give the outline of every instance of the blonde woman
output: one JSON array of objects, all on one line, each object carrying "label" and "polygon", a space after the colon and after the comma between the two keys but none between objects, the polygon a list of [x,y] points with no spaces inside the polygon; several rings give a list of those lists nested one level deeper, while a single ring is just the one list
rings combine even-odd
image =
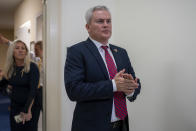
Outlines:
[{"label": "blonde woman", "polygon": [[2,79],[1,77],[0,83],[0,87],[6,87],[6,85],[12,85],[11,102],[10,121],[11,131],[37,131],[37,125],[39,117],[40,109],[40,108],[36,103],[36,96],[38,87],[39,79],[39,70],[36,64],[30,61],[30,58],[28,49],[26,45],[23,41],[19,40],[15,40],[11,45],[10,43],[7,54],[7,57],[4,70],[4,75]]}]

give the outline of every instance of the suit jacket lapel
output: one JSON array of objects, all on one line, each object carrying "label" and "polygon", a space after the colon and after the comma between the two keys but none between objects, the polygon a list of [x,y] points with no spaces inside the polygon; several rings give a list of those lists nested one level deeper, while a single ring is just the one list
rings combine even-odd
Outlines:
[{"label": "suit jacket lapel", "polygon": [[123,67],[120,54],[118,48],[116,48],[112,45],[110,43],[110,50],[111,50],[115,60],[118,72],[123,69]]},{"label": "suit jacket lapel", "polygon": [[86,45],[87,47],[95,57],[101,68],[107,80],[108,79],[109,79],[108,73],[104,62],[97,48],[92,41],[88,38],[86,42],[88,43]]}]

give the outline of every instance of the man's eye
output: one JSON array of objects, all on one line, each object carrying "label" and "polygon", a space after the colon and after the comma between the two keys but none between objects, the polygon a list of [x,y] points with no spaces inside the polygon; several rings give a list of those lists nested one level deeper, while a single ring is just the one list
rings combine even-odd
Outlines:
[{"label": "man's eye", "polygon": [[103,23],[105,21],[101,20],[97,20],[97,23]]},{"label": "man's eye", "polygon": [[107,20],[107,23],[111,23],[111,20]]}]

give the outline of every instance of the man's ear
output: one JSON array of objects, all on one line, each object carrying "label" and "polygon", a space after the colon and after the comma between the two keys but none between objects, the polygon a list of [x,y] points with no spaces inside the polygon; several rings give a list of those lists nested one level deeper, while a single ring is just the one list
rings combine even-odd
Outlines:
[{"label": "man's ear", "polygon": [[87,25],[85,26],[88,32],[89,30],[89,24],[85,24]]}]

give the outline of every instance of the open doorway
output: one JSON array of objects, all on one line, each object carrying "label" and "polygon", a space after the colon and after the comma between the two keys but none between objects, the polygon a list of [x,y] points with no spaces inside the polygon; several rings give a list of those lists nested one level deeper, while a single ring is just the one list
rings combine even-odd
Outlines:
[{"label": "open doorway", "polygon": [[[27,46],[30,51],[33,55],[35,55],[34,50],[34,44],[38,41],[43,41],[43,10],[44,6],[42,2],[42,0],[1,0],[0,3],[0,35],[10,41],[9,43],[10,43],[16,39],[19,39],[26,43]],[[9,119],[10,107],[10,98],[5,95],[3,96],[0,92],[0,106],[2,110],[0,110],[0,131],[9,131],[10,129]],[[9,44],[7,43],[2,43],[4,44],[0,44],[0,69],[4,68],[7,51]],[[44,127],[42,118],[43,114],[41,110],[41,115],[40,115],[38,127],[38,131],[42,131]]]}]

